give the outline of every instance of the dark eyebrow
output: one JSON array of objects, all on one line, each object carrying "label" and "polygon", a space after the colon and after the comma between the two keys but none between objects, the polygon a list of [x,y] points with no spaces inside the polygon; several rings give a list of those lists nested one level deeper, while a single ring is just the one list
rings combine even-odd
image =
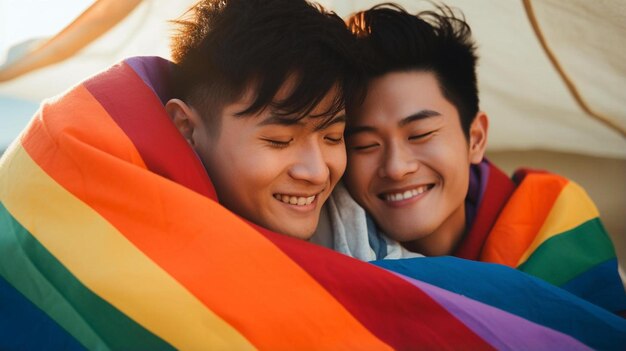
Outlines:
[{"label": "dark eyebrow", "polygon": [[324,130],[328,128],[332,125],[339,123],[344,123],[346,122],[346,118],[345,114],[341,114],[343,115],[338,115],[336,116],[332,119],[316,126],[315,131],[319,131]]},{"label": "dark eyebrow", "polygon": [[442,115],[438,112],[431,110],[423,110],[404,118],[398,122],[398,127],[403,127],[415,121],[424,119],[437,116],[441,116]]},{"label": "dark eyebrow", "polygon": [[[299,125],[303,125],[305,124],[302,119],[295,118],[284,116],[272,115],[258,123],[258,126],[277,125],[286,126]],[[321,123],[315,127],[315,131],[319,131],[324,130],[333,125],[339,123],[345,123],[346,119],[345,114],[337,116],[330,120]]]},{"label": "dark eyebrow", "polygon": [[370,126],[358,126],[354,127],[348,127],[344,133],[346,137],[356,134],[366,132],[375,132],[378,130],[374,127]]},{"label": "dark eyebrow", "polygon": [[269,117],[263,120],[258,123],[258,126],[275,125],[290,126],[292,125],[303,124],[301,120],[297,118],[290,117],[277,115],[270,115]]},{"label": "dark eyebrow", "polygon": [[[404,118],[398,122],[398,127],[403,127],[415,121],[442,115],[440,113],[432,110],[422,110],[409,116]],[[369,132],[376,132],[377,128],[370,126],[365,125],[363,126],[348,127],[345,133],[346,136],[350,136],[358,133]]]}]

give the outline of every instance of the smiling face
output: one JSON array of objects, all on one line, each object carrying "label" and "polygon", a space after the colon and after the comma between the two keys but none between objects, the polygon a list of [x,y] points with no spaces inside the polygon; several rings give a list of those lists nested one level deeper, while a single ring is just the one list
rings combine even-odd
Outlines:
[{"label": "smiling face", "polygon": [[[345,170],[346,156],[343,135],[345,124],[345,117],[342,112],[321,127],[324,118],[307,117],[295,123],[292,119],[277,116],[268,108],[254,116],[235,116],[250,105],[250,95],[224,107],[221,115],[220,130],[212,133],[196,112],[190,109],[189,114],[195,128],[180,127],[185,123],[177,123],[178,128],[189,141],[203,162],[214,185],[221,204],[235,213],[259,225],[276,232],[303,239],[309,239],[317,226],[321,208]],[[327,112],[336,91],[332,90],[313,111],[312,115]],[[180,111],[184,109],[179,106],[169,109]],[[169,115],[177,115],[174,111]]]},{"label": "smiling face", "polygon": [[347,133],[348,165],[345,178],[346,186],[356,201],[370,213],[381,228],[388,236],[403,243],[410,249],[428,255],[438,255],[449,254],[462,234],[465,226],[464,201],[469,187],[469,165],[481,161],[486,140],[487,120],[485,114],[479,113],[470,128],[469,144],[462,130],[457,109],[442,94],[436,78],[433,73],[421,71],[391,72],[371,81],[368,87],[368,94],[364,102],[356,111],[352,111]]}]

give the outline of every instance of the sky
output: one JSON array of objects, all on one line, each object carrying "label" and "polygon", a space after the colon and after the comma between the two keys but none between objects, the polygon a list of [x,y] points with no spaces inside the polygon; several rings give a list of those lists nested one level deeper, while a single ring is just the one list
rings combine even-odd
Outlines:
[{"label": "sky", "polygon": [[[49,37],[62,29],[89,6],[94,0],[0,0],[0,65],[5,59],[6,51],[10,46],[31,38]],[[39,104],[19,100],[0,95],[0,153],[26,124]],[[4,118],[8,116],[12,118]]]},{"label": "sky", "polygon": [[91,4],[94,0],[0,0],[0,47],[1,63],[8,47],[27,39],[39,37],[49,37],[63,28],[68,24]]}]

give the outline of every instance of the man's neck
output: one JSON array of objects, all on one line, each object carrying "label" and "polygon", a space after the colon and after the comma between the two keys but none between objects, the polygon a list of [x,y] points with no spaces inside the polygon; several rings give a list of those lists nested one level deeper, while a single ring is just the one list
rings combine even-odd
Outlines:
[{"label": "man's neck", "polygon": [[462,205],[450,215],[439,228],[429,235],[420,239],[409,242],[403,243],[403,246],[409,250],[415,252],[428,256],[442,256],[451,254],[461,241],[466,228],[465,207],[466,206]]}]

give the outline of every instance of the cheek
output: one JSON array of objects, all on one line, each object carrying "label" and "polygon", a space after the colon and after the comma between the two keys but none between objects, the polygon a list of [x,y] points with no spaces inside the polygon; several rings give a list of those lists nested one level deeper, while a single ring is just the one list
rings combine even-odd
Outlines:
[{"label": "cheek", "polygon": [[341,178],[346,170],[347,164],[347,157],[344,149],[340,150],[335,150],[331,151],[330,155],[327,159],[327,163],[331,174],[331,180],[334,184]]},{"label": "cheek", "polygon": [[431,163],[432,168],[442,177],[446,188],[450,197],[461,201],[465,198],[469,182],[469,162],[467,150],[462,144],[453,145],[449,144],[432,148],[427,155]]},{"label": "cheek", "polygon": [[219,173],[223,184],[231,193],[254,193],[266,186],[275,178],[275,174],[280,172],[279,163],[274,155],[256,147],[251,143],[223,143],[219,149],[213,150],[219,159],[219,162],[214,162],[214,167],[218,167],[211,173]]},{"label": "cheek", "polygon": [[440,137],[437,141],[433,141],[421,147],[416,151],[416,155],[439,173],[445,176],[456,177],[460,171],[462,174],[467,173],[469,165],[467,148],[464,144],[447,141]]},{"label": "cheek", "polygon": [[260,187],[268,185],[280,177],[281,174],[286,172],[286,159],[277,153],[267,152],[259,152],[257,149],[256,152],[249,152],[239,155],[239,157],[236,161],[230,160],[226,162],[235,162],[237,168],[232,175],[237,175],[235,178],[240,176],[248,178],[248,183]]},{"label": "cheek", "polygon": [[354,198],[360,198],[367,190],[367,185],[372,177],[373,172],[375,172],[376,166],[374,165],[373,158],[365,155],[360,155],[356,156],[348,154],[348,162],[346,170],[346,174],[344,178],[344,183]]}]

